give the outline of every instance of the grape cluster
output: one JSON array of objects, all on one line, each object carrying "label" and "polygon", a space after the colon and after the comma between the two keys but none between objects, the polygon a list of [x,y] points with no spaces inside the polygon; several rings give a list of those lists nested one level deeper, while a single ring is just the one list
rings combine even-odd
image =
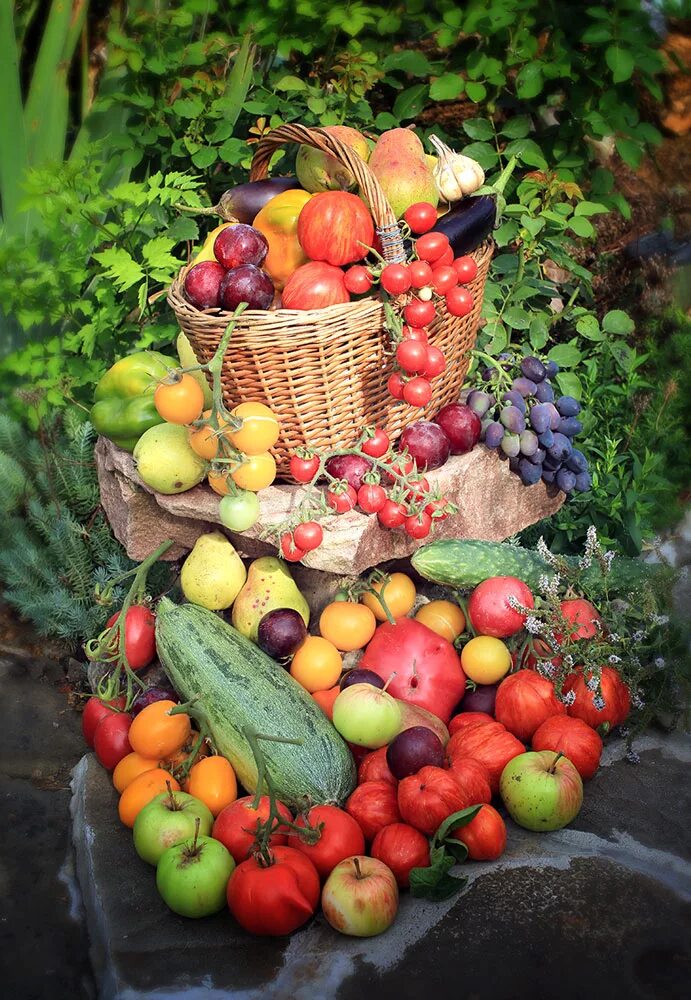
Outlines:
[{"label": "grape cluster", "polygon": [[485,369],[481,377],[487,388],[471,390],[466,403],[480,417],[482,427],[481,438],[488,448],[496,449],[501,457],[507,459],[511,470],[519,475],[525,485],[535,484],[541,479],[548,484],[555,483],[566,495],[576,491],[585,492],[591,488],[591,480],[585,455],[574,446],[573,440],[582,430],[582,424],[578,417],[582,406],[571,396],[556,397],[552,381],[559,368],[553,361],[542,362],[537,357],[525,357],[519,362],[520,374],[510,380],[506,369],[516,364],[510,356],[504,355],[499,358],[500,366]]}]

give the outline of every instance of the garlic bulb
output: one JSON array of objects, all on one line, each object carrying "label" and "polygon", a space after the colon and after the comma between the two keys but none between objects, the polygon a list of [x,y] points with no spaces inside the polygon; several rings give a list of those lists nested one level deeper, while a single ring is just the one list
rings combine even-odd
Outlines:
[{"label": "garlic bulb", "polygon": [[429,139],[438,155],[438,161],[434,169],[434,176],[440,196],[445,202],[455,202],[479,189],[484,184],[485,174],[479,164],[471,158],[454,151],[434,135],[430,135]]}]

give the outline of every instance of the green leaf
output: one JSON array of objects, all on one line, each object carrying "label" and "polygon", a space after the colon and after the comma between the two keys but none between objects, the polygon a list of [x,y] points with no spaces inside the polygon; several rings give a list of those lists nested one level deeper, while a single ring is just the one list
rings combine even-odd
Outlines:
[{"label": "green leaf", "polygon": [[147,241],[142,248],[142,253],[143,257],[150,269],[155,269],[174,270],[179,266],[179,262],[170,252],[174,245],[174,240],[164,236],[160,236]]},{"label": "green leaf", "polygon": [[571,229],[577,236],[585,238],[591,237],[596,233],[592,225],[586,218],[573,216],[575,217],[570,219],[567,228]]},{"label": "green leaf", "polygon": [[235,165],[240,163],[247,151],[247,147],[245,142],[237,138],[231,137],[223,143],[218,152],[220,157],[224,162]]},{"label": "green leaf", "polygon": [[380,131],[384,131],[395,128],[399,125],[399,119],[395,117],[390,112],[380,112],[376,117],[374,121],[375,128]]},{"label": "green leaf", "polygon": [[294,92],[306,90],[306,84],[303,80],[296,76],[290,74],[283,77],[274,84],[274,89],[285,92]]},{"label": "green leaf", "polygon": [[528,99],[536,97],[543,89],[542,63],[536,61],[528,63],[521,69],[516,78],[516,92],[518,97],[522,99]]},{"label": "green leaf", "polygon": [[638,168],[643,157],[643,151],[639,144],[630,139],[618,137],[615,141],[616,148],[623,161],[634,170]]},{"label": "green leaf", "polygon": [[547,169],[548,164],[539,146],[534,140],[526,138],[514,140],[507,145],[504,151],[504,157],[515,156],[523,163],[543,169]]},{"label": "green leaf", "polygon": [[410,119],[416,117],[423,109],[427,100],[428,94],[428,87],[424,84],[417,84],[399,93],[392,110],[395,117],[400,120]]},{"label": "green leaf", "polygon": [[464,155],[468,156],[477,161],[486,172],[490,170],[496,165],[499,158],[498,154],[494,147],[485,142],[474,142],[464,147],[462,151]]},{"label": "green leaf", "polygon": [[574,367],[580,363],[582,359],[582,353],[575,345],[569,344],[557,344],[549,350],[548,358],[556,362],[560,368],[569,368]]},{"label": "green leaf", "polygon": [[180,98],[175,101],[172,106],[173,111],[178,117],[189,119],[194,119],[200,117],[204,108],[202,100],[196,96],[192,98]]},{"label": "green leaf", "polygon": [[463,129],[471,139],[485,141],[494,139],[494,128],[491,122],[485,119],[477,118],[475,119],[468,119],[463,122]]},{"label": "green leaf", "polygon": [[541,350],[547,344],[549,337],[549,326],[546,317],[542,315],[534,315],[531,320],[529,330],[529,339],[532,348],[537,351]]},{"label": "green leaf", "polygon": [[503,125],[500,131],[500,134],[510,139],[519,139],[527,137],[531,129],[531,120],[529,116],[525,115],[513,117]]},{"label": "green leaf", "polygon": [[603,339],[598,321],[596,316],[592,314],[586,314],[578,319],[576,323],[576,329],[581,335],[592,341],[599,341]]},{"label": "green leaf", "polygon": [[320,97],[310,97],[307,101],[307,106],[312,113],[316,115],[321,115],[326,109],[326,101]]},{"label": "green leaf", "polygon": [[457,863],[453,855],[443,851],[438,861],[425,868],[413,868],[410,873],[410,892],[413,897],[439,902],[450,898],[461,890],[467,882],[467,876],[456,877],[449,875],[450,870]]},{"label": "green leaf", "polygon": [[518,306],[512,306],[505,310],[503,317],[505,322],[514,329],[523,330],[528,329],[530,325],[530,315],[524,310]]},{"label": "green leaf", "polygon": [[572,396],[578,400],[582,399],[582,388],[580,380],[573,372],[559,372],[556,376],[557,383],[562,394]]},{"label": "green leaf", "polygon": [[429,94],[430,98],[435,101],[454,100],[463,92],[465,85],[465,81],[460,75],[452,73],[446,73],[431,82]]},{"label": "green leaf", "polygon": [[600,23],[592,25],[587,28],[581,37],[582,42],[586,44],[601,44],[608,41],[612,38],[612,30],[609,24]]},{"label": "green leaf", "polygon": [[628,50],[621,48],[618,44],[613,44],[608,47],[605,53],[606,62],[612,73],[613,83],[619,83],[624,82],[632,76],[635,64],[634,58]]},{"label": "green leaf", "polygon": [[207,168],[217,160],[218,152],[216,148],[209,146],[203,146],[193,154],[191,158],[194,165],[201,169]]},{"label": "green leaf", "polygon": [[166,235],[173,241],[174,245],[184,241],[190,241],[194,243],[199,239],[199,225],[194,219],[187,216],[179,215],[166,231]]},{"label": "green leaf", "polygon": [[483,335],[490,338],[485,345],[485,349],[488,354],[495,356],[503,351],[509,343],[509,337],[506,328],[502,322],[497,319],[489,319],[482,331]]},{"label": "green leaf", "polygon": [[394,70],[400,70],[411,75],[416,76],[426,77],[430,75],[432,68],[426,56],[421,51],[407,50],[390,53],[384,60],[382,68],[385,73]]},{"label": "green leaf", "polygon": [[576,205],[574,213],[575,216],[585,216],[589,217],[599,214],[607,214],[609,210],[604,204],[586,201],[582,201]]},{"label": "green leaf", "polygon": [[630,372],[635,367],[636,353],[625,341],[615,341],[610,343],[609,348],[612,356],[619,367],[626,373]]},{"label": "green leaf", "polygon": [[124,291],[144,278],[144,272],[138,262],[134,260],[128,252],[121,248],[114,247],[100,252],[94,253],[93,256],[103,267],[107,276],[113,280],[119,290]]},{"label": "green leaf", "polygon": [[609,310],[602,319],[602,329],[608,333],[627,336],[634,332],[635,326],[634,322],[628,314],[621,310]]},{"label": "green leaf", "polygon": [[479,812],[482,806],[480,803],[463,809],[449,815],[442,823],[437,830],[433,839],[433,843],[437,844],[445,841],[449,835],[450,831],[466,825],[471,822]]},{"label": "green leaf", "polygon": [[466,85],[465,91],[469,99],[474,103],[481,103],[485,98],[487,93],[486,88],[482,83],[471,81],[469,81]]}]

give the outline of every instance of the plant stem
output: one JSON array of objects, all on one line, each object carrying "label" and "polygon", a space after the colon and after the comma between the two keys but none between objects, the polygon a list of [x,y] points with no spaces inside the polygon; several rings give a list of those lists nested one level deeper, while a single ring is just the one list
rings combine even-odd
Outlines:
[{"label": "plant stem", "polygon": [[565,756],[563,751],[559,751],[556,756],[552,764],[548,769],[548,773],[555,774],[557,764],[560,758]]}]

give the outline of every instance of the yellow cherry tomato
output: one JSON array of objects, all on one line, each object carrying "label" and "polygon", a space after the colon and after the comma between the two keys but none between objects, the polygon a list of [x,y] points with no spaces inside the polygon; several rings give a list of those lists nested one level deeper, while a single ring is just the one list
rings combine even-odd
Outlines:
[{"label": "yellow cherry tomato", "polygon": [[464,632],[466,624],[465,615],[459,606],[448,600],[435,600],[423,605],[416,614],[415,618],[436,633],[452,643]]},{"label": "yellow cherry tomato", "polygon": [[201,415],[203,409],[204,399],[203,391],[200,385],[191,375],[186,373],[174,382],[160,382],[154,393],[154,404],[158,413],[165,421],[176,424],[188,424],[198,419]]},{"label": "yellow cherry tomato", "polygon": [[[405,574],[398,572],[393,572],[384,583],[380,582],[373,584],[373,588],[377,593],[381,593],[391,614],[395,618],[407,615],[413,608],[416,597],[416,589],[412,579]],[[373,593],[363,593],[361,600],[373,613],[378,621],[387,621],[387,616],[381,603]]]},{"label": "yellow cherry tomato", "polygon": [[221,496],[229,495],[230,491],[227,481],[230,474],[226,471],[219,473],[214,473],[212,470],[208,475],[207,479],[212,490]]},{"label": "yellow cherry tomato", "polygon": [[474,682],[480,684],[492,684],[502,679],[510,670],[512,662],[509,649],[500,639],[489,636],[477,636],[469,641],[464,647],[461,654],[461,664],[466,675]]},{"label": "yellow cherry tomato", "polygon": [[[190,427],[189,442],[193,451],[201,457],[209,461],[217,457],[219,453],[219,446],[220,440],[223,435],[216,432],[208,423],[200,427]],[[211,410],[205,410],[203,414],[203,419],[208,420],[211,414]],[[226,426],[224,421],[221,421],[220,426],[222,428]]]},{"label": "yellow cherry tomato", "polygon": [[247,456],[247,460],[230,474],[239,488],[256,492],[270,485],[276,477],[276,464],[272,455],[267,452],[260,454]]},{"label": "yellow cherry tomato", "polygon": [[336,601],[328,605],[322,612],[319,622],[319,630],[322,636],[334,644],[339,651],[346,652],[362,649],[370,641],[377,627],[377,621],[372,611],[363,604],[357,604],[347,601]]},{"label": "yellow cherry tomato", "polygon": [[240,430],[228,434],[229,440],[238,451],[250,456],[255,456],[265,452],[276,444],[279,436],[280,430],[277,418],[270,408],[259,402],[246,402],[238,405],[232,411],[232,415],[241,419],[243,424]]},{"label": "yellow cherry tomato", "polygon": [[291,663],[290,672],[294,679],[304,687],[310,693],[329,689],[337,683],[342,671],[342,658],[335,645],[324,637],[318,636],[308,636],[296,652]]},{"label": "yellow cherry tomato", "polygon": [[204,803],[215,817],[228,805],[237,800],[237,782],[235,773],[230,763],[224,757],[215,755],[204,758],[191,768],[185,790],[190,794]]}]

